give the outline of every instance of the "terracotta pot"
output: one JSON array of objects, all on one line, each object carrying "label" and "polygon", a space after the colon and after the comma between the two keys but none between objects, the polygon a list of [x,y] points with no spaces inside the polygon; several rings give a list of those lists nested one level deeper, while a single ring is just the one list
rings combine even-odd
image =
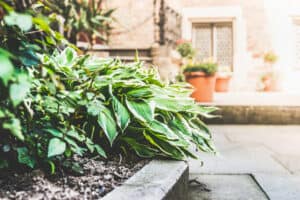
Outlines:
[{"label": "terracotta pot", "polygon": [[191,96],[198,102],[212,102],[213,100],[213,95],[215,87],[216,77],[217,76],[213,75],[208,76],[203,72],[187,72],[186,74],[185,72],[186,81],[192,85],[195,89]]},{"label": "terracotta pot", "polygon": [[266,76],[262,79],[264,86],[263,91],[268,92],[273,91],[277,91],[277,81],[271,76]]},{"label": "terracotta pot", "polygon": [[231,77],[232,76],[217,76],[216,80],[215,89],[216,92],[228,92],[229,85]]}]

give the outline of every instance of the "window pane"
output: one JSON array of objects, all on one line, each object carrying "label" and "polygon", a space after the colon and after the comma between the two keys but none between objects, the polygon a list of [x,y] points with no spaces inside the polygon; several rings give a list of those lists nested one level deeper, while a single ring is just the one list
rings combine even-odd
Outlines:
[{"label": "window pane", "polygon": [[233,41],[232,24],[230,23],[221,23],[214,26],[216,26],[215,41],[216,48],[215,50],[216,54],[215,56],[219,65],[222,66],[228,66],[232,67],[233,53]]},{"label": "window pane", "polygon": [[210,24],[197,24],[193,26],[193,45],[197,52],[196,53],[196,57],[197,59],[202,60],[212,56],[212,25]]}]

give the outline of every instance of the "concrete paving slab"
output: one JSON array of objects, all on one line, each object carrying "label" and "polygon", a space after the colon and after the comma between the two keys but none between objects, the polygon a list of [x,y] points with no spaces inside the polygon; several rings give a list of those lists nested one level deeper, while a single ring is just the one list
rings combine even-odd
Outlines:
[{"label": "concrete paving slab", "polygon": [[190,176],[190,179],[194,179],[197,178],[197,180],[205,185],[205,189],[199,188],[199,185],[190,185],[189,190],[189,199],[192,200],[261,200],[268,199],[264,193],[250,175],[228,175],[216,174],[212,175],[202,174],[194,174]]},{"label": "concrete paving slab", "polygon": [[256,180],[266,193],[271,200],[299,200],[300,198],[300,176],[285,175],[281,175],[277,174],[275,175],[255,173],[253,175]]},{"label": "concrete paving slab", "polygon": [[230,149],[222,152],[217,156],[205,154],[201,154],[200,157],[204,163],[203,167],[201,162],[197,160],[190,160],[189,163],[190,169],[190,173],[244,173],[261,172],[270,174],[271,173],[289,173],[289,171],[283,167],[280,163],[273,159],[270,151],[262,146],[257,145],[253,146],[244,147],[235,145]]},{"label": "concrete paving slab", "polygon": [[296,156],[292,155],[288,155],[278,154],[280,155],[276,155],[275,159],[276,159],[284,166],[293,174],[299,174],[300,176],[300,155]]},{"label": "concrete paving slab", "polygon": [[[236,193],[243,191],[243,187],[245,180],[242,180],[240,185],[235,185],[234,181],[228,181],[226,186],[221,185],[227,177],[215,176],[219,174],[228,175],[240,174],[243,179],[248,179],[243,176],[249,174],[253,174],[253,176],[269,199],[292,200],[300,199],[300,150],[299,146],[300,142],[300,126],[282,126],[232,125],[209,126],[217,140],[216,146],[220,151],[220,156],[216,156],[200,153],[201,159],[205,162],[202,168],[200,161],[189,161],[191,176],[196,176],[206,174],[200,179],[204,181],[207,179],[209,184],[210,179],[216,180],[211,180],[215,185],[210,193],[202,194],[205,196],[199,196],[199,190],[191,191],[195,199],[227,199],[224,195],[229,189],[225,187],[236,186]],[[248,199],[248,191],[243,194],[245,195],[233,197],[228,199]],[[209,174],[215,178],[210,178],[207,174]],[[227,179],[239,179],[231,177]]]},{"label": "concrete paving slab", "polygon": [[244,126],[239,126],[228,125],[224,126],[212,126],[212,130],[216,135],[221,134],[225,136],[230,142],[243,144],[243,146],[246,146],[255,144],[259,144],[263,145],[267,148],[272,151],[276,154],[295,155],[295,156],[300,154],[299,150],[300,138],[300,126],[254,126],[250,125]]}]

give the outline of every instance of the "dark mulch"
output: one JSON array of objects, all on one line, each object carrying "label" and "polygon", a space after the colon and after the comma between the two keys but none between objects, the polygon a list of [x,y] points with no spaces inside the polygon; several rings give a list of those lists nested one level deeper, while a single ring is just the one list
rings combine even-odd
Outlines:
[{"label": "dark mulch", "polygon": [[83,175],[73,174],[75,173],[65,170],[60,170],[53,176],[46,173],[40,170],[35,170],[31,172],[19,173],[6,173],[0,172],[0,199],[20,199],[24,200],[31,199],[56,199],[60,200],[65,199],[99,199],[112,190],[117,186],[119,186],[140,169],[150,161],[146,160],[131,159],[130,162],[117,157],[109,161],[98,160],[96,159],[77,158],[77,162],[79,162],[82,167]]}]

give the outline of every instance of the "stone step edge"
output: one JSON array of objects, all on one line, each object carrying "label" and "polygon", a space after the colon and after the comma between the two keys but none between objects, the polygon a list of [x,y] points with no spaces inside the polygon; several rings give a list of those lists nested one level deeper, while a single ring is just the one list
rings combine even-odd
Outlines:
[{"label": "stone step edge", "polygon": [[101,199],[106,200],[130,200],[134,199],[145,200],[160,200],[164,199],[169,200],[181,200],[187,198],[188,190],[188,183],[189,171],[188,164],[184,161],[157,160],[153,160],[145,166],[122,185],[116,188]]},{"label": "stone step edge", "polygon": [[283,125],[281,124],[300,125],[300,106],[216,106],[220,109],[213,114],[222,116],[219,118],[208,119],[204,119],[205,122],[209,124],[262,124]]}]

